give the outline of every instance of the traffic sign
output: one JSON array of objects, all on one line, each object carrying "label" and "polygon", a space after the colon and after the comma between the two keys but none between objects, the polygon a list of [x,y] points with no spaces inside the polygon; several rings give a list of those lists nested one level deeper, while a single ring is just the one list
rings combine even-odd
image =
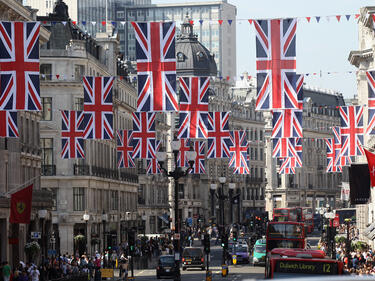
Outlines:
[{"label": "traffic sign", "polygon": [[41,232],[31,232],[31,239],[41,239]]}]

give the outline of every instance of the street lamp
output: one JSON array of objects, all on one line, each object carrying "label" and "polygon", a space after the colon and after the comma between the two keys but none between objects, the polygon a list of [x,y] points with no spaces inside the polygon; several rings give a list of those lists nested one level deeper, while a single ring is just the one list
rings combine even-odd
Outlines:
[{"label": "street lamp", "polygon": [[231,222],[235,221],[233,219],[233,193],[236,186],[236,184],[232,182],[230,183],[229,184],[229,192],[230,208],[230,222]]},{"label": "street lamp", "polygon": [[108,220],[108,213],[107,215],[103,209],[102,216],[103,232],[103,254],[105,254],[106,244],[106,223]]},{"label": "street lamp", "polygon": [[155,154],[159,163],[160,169],[162,170],[163,174],[174,179],[174,211],[175,215],[174,220],[175,231],[174,242],[175,256],[175,260],[177,271],[175,278],[175,280],[180,280],[180,271],[179,267],[180,253],[180,228],[181,220],[178,214],[179,209],[178,206],[178,182],[179,178],[187,176],[193,168],[194,162],[196,158],[197,152],[193,151],[191,146],[189,151],[185,152],[185,155],[188,161],[189,165],[188,169],[184,170],[177,166],[177,161],[179,150],[181,145],[180,141],[175,137],[171,143],[171,147],[173,152],[174,158],[174,166],[175,166],[173,171],[168,171],[163,167],[164,161],[167,159],[166,152],[160,151]]},{"label": "street lamp", "polygon": [[46,256],[46,246],[47,246],[45,242],[45,220],[47,216],[47,210],[43,209],[42,210],[38,210],[38,215],[41,221],[41,239],[42,257],[42,261],[43,263]]},{"label": "street lamp", "polygon": [[333,260],[334,259],[336,258],[335,247],[335,236],[334,229],[332,225],[332,221],[335,217],[335,214],[332,212],[328,212],[324,214],[324,216],[327,220],[328,221],[327,226],[327,240],[328,252],[331,256]]},{"label": "street lamp", "polygon": [[215,183],[214,183],[210,185],[211,202],[211,218],[214,219],[215,215],[215,192],[217,188],[217,184]]},{"label": "street lamp", "polygon": [[86,211],[83,216],[83,220],[85,221],[86,227],[86,254],[88,254],[88,236],[89,238],[88,229],[88,222],[90,218],[90,216]]}]

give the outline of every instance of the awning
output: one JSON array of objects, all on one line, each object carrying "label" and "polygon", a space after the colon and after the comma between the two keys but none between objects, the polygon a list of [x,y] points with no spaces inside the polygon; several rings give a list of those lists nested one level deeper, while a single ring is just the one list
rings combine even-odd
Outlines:
[{"label": "awning", "polygon": [[367,236],[370,240],[374,240],[375,236],[375,227],[374,230],[372,230],[370,234]]},{"label": "awning", "polygon": [[162,216],[158,216],[159,218],[167,224],[169,223],[168,216],[167,214],[163,214]]},{"label": "awning", "polygon": [[375,223],[373,223],[365,229],[363,233],[364,236],[369,237],[370,233],[375,230]]}]

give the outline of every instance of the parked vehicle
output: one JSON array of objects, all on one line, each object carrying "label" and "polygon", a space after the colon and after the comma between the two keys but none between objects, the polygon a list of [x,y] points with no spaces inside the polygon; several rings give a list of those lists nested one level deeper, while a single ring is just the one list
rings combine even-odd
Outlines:
[{"label": "parked vehicle", "polygon": [[265,264],[266,252],[266,240],[264,239],[258,239],[255,243],[252,254],[253,260],[253,265],[263,265]]},{"label": "parked vehicle", "polygon": [[188,268],[200,268],[205,271],[205,263],[203,251],[201,248],[193,247],[188,247],[184,249],[182,256],[182,269],[185,270]]},{"label": "parked vehicle", "polygon": [[177,269],[175,261],[173,255],[163,255],[159,257],[158,265],[156,269],[156,273],[157,279],[160,279],[162,277],[169,277],[173,278],[177,273],[178,271],[178,267]]}]

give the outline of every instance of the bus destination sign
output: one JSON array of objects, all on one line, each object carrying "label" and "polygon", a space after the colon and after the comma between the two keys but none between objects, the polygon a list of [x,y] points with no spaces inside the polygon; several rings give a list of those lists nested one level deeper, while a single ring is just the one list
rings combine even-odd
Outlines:
[{"label": "bus destination sign", "polygon": [[317,274],[328,275],[334,275],[338,274],[338,267],[336,263],[329,263],[324,261],[302,260],[277,260],[274,272],[291,273]]}]

